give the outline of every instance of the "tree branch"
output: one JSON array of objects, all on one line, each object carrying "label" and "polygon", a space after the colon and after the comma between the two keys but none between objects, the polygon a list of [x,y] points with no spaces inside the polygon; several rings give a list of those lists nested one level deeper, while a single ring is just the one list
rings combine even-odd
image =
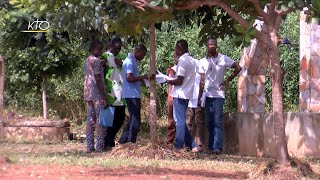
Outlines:
[{"label": "tree branch", "polygon": [[217,5],[217,1],[221,1],[219,0],[205,0],[201,1],[197,0],[191,0],[186,4],[188,5],[173,6],[171,5],[170,7],[166,8],[164,8],[160,6],[150,6],[148,0],[123,0],[123,2],[124,2],[135,7],[144,11],[146,9],[144,8],[149,8],[159,12],[172,12],[174,8],[180,10],[186,10],[195,9],[199,7],[207,5],[210,6],[215,6]]},{"label": "tree branch", "polygon": [[279,30],[282,19],[281,15],[279,13],[275,18],[275,30]]},{"label": "tree branch", "polygon": [[246,28],[248,28],[249,23],[241,16],[240,17],[239,13],[234,10],[228,5],[222,1],[219,1],[217,5],[218,6],[220,7],[225,11],[233,18],[241,25]]},{"label": "tree branch", "polygon": [[149,2],[146,0],[121,0],[127,4],[131,5],[143,11],[144,11],[146,6],[147,6]]},{"label": "tree branch", "polygon": [[297,8],[289,8],[289,9],[285,11],[281,11],[280,10],[279,15],[282,16],[286,15],[297,10]]},{"label": "tree branch", "polygon": [[268,14],[265,12],[264,11],[262,7],[260,5],[259,0],[247,0],[253,4],[257,13],[257,15],[263,17],[263,19],[265,22],[268,18]]},{"label": "tree branch", "polygon": [[216,6],[217,4],[220,0],[205,0],[201,1],[197,0],[190,0],[187,5],[177,6],[176,8],[179,10],[184,10],[193,9],[203,6]]},{"label": "tree branch", "polygon": [[276,5],[278,4],[278,0],[271,0],[270,7],[270,12],[272,12],[272,14],[275,10]]},{"label": "tree branch", "polygon": [[[155,10],[159,12],[172,12],[174,8],[180,10],[187,10],[194,9],[198,8],[202,6],[217,6],[221,8],[225,11],[241,25],[246,28],[248,28],[248,22],[237,12],[222,0],[189,0],[187,4],[186,5],[176,6],[171,6],[168,8],[164,8],[160,6],[150,6],[148,0],[124,0],[122,1],[137,8],[143,10],[145,10],[145,8],[149,8]],[[262,16],[263,20],[266,20],[268,14],[264,12],[260,5],[258,0],[247,0],[250,2],[254,5],[257,12],[259,16]]]}]

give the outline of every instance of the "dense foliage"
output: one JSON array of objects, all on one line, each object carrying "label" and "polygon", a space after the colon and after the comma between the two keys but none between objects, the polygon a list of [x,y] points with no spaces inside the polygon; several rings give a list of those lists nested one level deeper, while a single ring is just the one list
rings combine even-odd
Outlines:
[{"label": "dense foliage", "polygon": [[[82,97],[83,88],[82,86],[83,74],[82,63],[87,55],[87,50],[85,46],[78,47],[81,42],[78,40],[72,47],[72,51],[77,53],[80,56],[76,65],[68,69],[72,74],[65,78],[53,76],[49,82],[49,94],[48,98],[49,102],[50,114],[62,118],[69,118],[80,123],[85,119],[85,109]],[[299,65],[298,54],[299,32],[298,13],[292,13],[287,20],[287,24],[284,22],[280,32],[281,37],[286,37],[286,33],[292,44],[291,46],[283,45],[280,46],[281,56],[281,61],[284,68],[289,72],[284,81],[284,103],[286,111],[296,111],[298,108],[298,83],[299,79],[298,72]],[[161,26],[157,32],[157,69],[162,72],[165,72],[167,68],[173,66],[173,53],[174,45],[176,41],[183,38],[187,39],[190,44],[190,54],[199,59],[205,56],[206,47],[200,44],[198,36],[200,29],[198,26],[189,26],[182,28],[180,24],[165,22]],[[7,71],[7,83],[5,97],[6,107],[15,107],[21,110],[27,110],[30,112],[41,112],[41,95],[36,92],[37,86],[31,88],[26,88],[11,80],[18,77],[21,78],[24,76],[17,76],[14,69],[10,67],[13,65],[8,62]],[[243,47],[235,45],[234,39],[226,37],[224,40],[219,40],[219,51],[229,56],[236,61],[240,60]],[[237,81],[233,80],[229,85],[227,89],[226,96],[227,97],[225,107],[226,112],[236,112],[237,108]],[[166,117],[166,111],[167,85],[157,85],[157,91],[158,113],[159,117]],[[270,110],[271,104],[271,89],[268,76],[266,89],[267,97],[267,110]],[[146,57],[141,65],[143,73],[146,73],[149,67],[149,57]],[[132,50],[132,45],[126,43],[122,52],[127,53]],[[148,89],[144,87],[144,97],[148,97]],[[148,38],[144,37],[144,43],[148,45]],[[8,53],[7,57],[9,60],[14,57]],[[143,105],[148,107],[148,104]],[[31,91],[26,91],[28,89]]]},{"label": "dense foliage", "polygon": [[[94,0],[80,1],[70,1],[66,3],[57,0],[55,6],[51,6],[40,0],[41,8],[31,15],[22,7],[36,9],[39,5],[23,1],[12,1],[16,9],[8,13],[2,9],[1,13],[6,15],[1,18],[2,40],[0,51],[6,56],[8,63],[6,69],[6,82],[5,100],[7,107],[13,107],[31,112],[40,112],[41,96],[40,91],[41,79],[45,74],[50,74],[48,84],[48,96],[50,113],[61,118],[67,117],[81,122],[85,117],[85,111],[82,96],[82,82],[83,76],[82,63],[88,54],[87,46],[92,38],[97,37],[108,40],[113,34],[105,34],[105,28],[110,32],[117,30],[117,34],[122,34],[125,44],[124,53],[130,52],[134,43],[138,41],[142,42],[148,46],[148,34],[143,27],[151,21],[159,22],[173,17],[169,15],[150,14],[150,18],[137,21],[144,14],[130,7],[115,3],[112,5],[120,7],[108,9],[108,5],[112,4],[112,1],[99,2]],[[205,38],[209,33],[225,38],[219,40],[219,51],[229,56],[236,61],[240,60],[242,49],[238,42],[242,38],[235,38],[234,34],[241,33],[243,37],[255,34],[249,29],[244,29],[237,25],[233,26],[234,21],[219,9],[208,9],[204,7],[192,12],[174,12],[174,17],[188,17],[181,18],[177,21],[158,23],[156,43],[157,49],[157,69],[162,72],[173,65],[173,48],[176,41],[183,38],[188,40],[190,47],[190,54],[198,59],[204,57],[206,48],[203,44]],[[284,103],[286,111],[298,110],[298,62],[299,25],[297,15],[293,12],[282,25],[279,33],[282,38],[288,36],[294,46],[280,45],[280,50],[282,66],[286,69],[288,74],[284,81]],[[52,31],[46,34],[42,33],[34,34],[21,34],[20,30],[24,29],[26,21],[39,17],[50,20]],[[225,110],[229,112],[235,112],[237,108],[237,81],[233,80],[227,88]],[[157,101],[159,118],[166,116],[166,107],[167,85],[157,85]],[[271,88],[268,76],[266,89],[267,97],[267,111],[271,110]],[[149,56],[147,56],[141,65],[143,73],[147,73],[149,66]],[[5,1],[1,1],[3,7],[7,10],[14,7]],[[229,23],[216,29],[220,23],[222,17]],[[108,17],[105,21],[108,25],[103,26],[103,18],[109,11]],[[123,31],[119,31],[119,21],[122,25],[131,28],[122,28]],[[237,9],[246,8],[248,4],[240,4]],[[148,89],[144,87],[144,97],[148,97]],[[133,30],[131,36],[126,36],[128,29]],[[125,16],[117,18],[117,13],[124,13]],[[118,8],[122,12],[114,12]],[[70,74],[66,77],[59,76]],[[213,15],[217,18],[212,19]],[[16,31],[12,31],[15,27]]]}]

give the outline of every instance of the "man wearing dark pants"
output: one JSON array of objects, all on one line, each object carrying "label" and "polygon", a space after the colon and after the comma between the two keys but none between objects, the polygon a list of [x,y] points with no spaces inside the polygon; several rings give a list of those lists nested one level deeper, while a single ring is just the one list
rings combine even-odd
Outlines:
[{"label": "man wearing dark pants", "polygon": [[120,53],[122,46],[122,42],[120,38],[115,37],[109,42],[107,51],[101,57],[106,61],[105,80],[107,94],[107,98],[108,102],[111,106],[115,107],[115,113],[113,121],[113,127],[107,127],[107,132],[105,140],[105,145],[107,149],[115,146],[115,138],[117,133],[123,125],[125,118],[125,102],[121,98],[121,87],[122,83],[121,79],[121,75],[122,61],[126,58]]},{"label": "man wearing dark pants", "polygon": [[186,125],[186,112],[188,105],[189,99],[193,99],[193,90],[196,72],[196,63],[193,59],[188,52],[188,44],[186,40],[180,40],[176,42],[175,53],[179,58],[176,71],[176,79],[172,80],[165,80],[169,84],[174,85],[171,95],[173,96],[173,112],[176,128],[176,132],[175,147],[178,149],[183,149],[185,145],[190,148],[194,152],[198,152],[199,148],[196,144],[191,134]]},{"label": "man wearing dark pants", "polygon": [[115,107],[115,111],[113,125],[112,127],[107,127],[107,135],[105,141],[105,145],[106,143],[107,147],[111,148],[115,146],[115,139],[116,135],[121,128],[124,122],[125,118],[125,106],[113,106]]},{"label": "man wearing dark pants", "polygon": [[[218,53],[217,48],[217,39],[214,37],[210,37],[207,42],[207,56],[200,60],[199,72],[201,75],[200,89],[200,93],[201,99],[205,99],[205,115],[206,123],[208,134],[208,146],[209,152],[213,153],[218,154],[222,153],[223,147],[223,138],[224,134],[223,127],[223,108],[224,104],[225,96],[224,90],[227,85],[241,70],[241,68],[238,63],[237,63],[227,56],[222,54]],[[224,80],[225,71],[229,68],[232,68],[233,70],[232,74]]]},{"label": "man wearing dark pants", "polygon": [[129,121],[126,126],[123,132],[119,141],[120,145],[121,144],[129,142],[136,143],[137,136],[140,126],[141,118],[140,114],[141,104],[141,83],[144,79],[148,79],[148,75],[140,76],[138,65],[138,61],[141,61],[145,57],[147,50],[144,45],[137,45],[132,53],[129,53],[126,59],[124,60],[122,68],[122,72],[123,86],[122,97],[125,98],[128,107],[129,115],[130,113]]},{"label": "man wearing dark pants", "polygon": [[141,120],[140,116],[141,102],[140,98],[126,98],[126,100],[130,117],[129,121],[126,126],[119,141],[120,144],[127,143],[125,142],[130,142],[135,143],[137,138],[137,136],[140,126]]}]

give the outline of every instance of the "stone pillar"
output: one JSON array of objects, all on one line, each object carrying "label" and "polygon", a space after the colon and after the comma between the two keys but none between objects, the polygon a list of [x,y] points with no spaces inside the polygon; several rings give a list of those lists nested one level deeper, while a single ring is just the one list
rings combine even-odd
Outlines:
[{"label": "stone pillar", "polygon": [[320,72],[319,74],[320,66],[320,25],[313,19],[309,25],[306,21],[306,16],[302,11],[300,14],[300,66],[299,89],[299,101],[300,111],[305,112],[320,112]]},{"label": "stone pillar", "polygon": [[[267,67],[267,63],[264,61],[260,61],[263,59],[261,55],[261,48],[257,47],[256,40],[254,40],[249,47],[244,49],[242,57],[240,61],[240,65],[243,69],[239,76],[238,81],[238,112],[265,112],[265,75],[263,75],[266,71],[262,69]],[[258,61],[261,63],[259,67],[254,65]],[[253,71],[253,66],[256,68]]]},{"label": "stone pillar", "polygon": [[257,27],[256,25],[257,30],[262,32],[261,37],[259,37],[260,41],[256,39],[252,40],[250,46],[244,49],[243,54],[240,61],[240,66],[244,69],[240,72],[238,80],[238,112],[265,112],[265,79],[266,69],[269,63],[269,55],[267,51],[268,46],[266,44],[268,36],[266,27],[263,22],[256,20]]}]

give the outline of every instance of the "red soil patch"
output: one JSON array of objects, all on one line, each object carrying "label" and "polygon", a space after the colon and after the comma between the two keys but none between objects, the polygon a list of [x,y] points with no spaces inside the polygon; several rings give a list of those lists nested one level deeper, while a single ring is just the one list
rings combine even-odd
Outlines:
[{"label": "red soil patch", "polygon": [[230,179],[244,179],[247,173],[239,172],[216,172],[204,170],[181,169],[177,168],[135,168],[137,167],[123,168],[119,167],[115,168],[94,167],[74,166],[62,166],[52,165],[48,166],[40,165],[28,165],[6,164],[2,164],[0,171],[0,179],[8,180],[15,179],[59,179],[127,179],[192,179],[221,179],[225,178]]}]

